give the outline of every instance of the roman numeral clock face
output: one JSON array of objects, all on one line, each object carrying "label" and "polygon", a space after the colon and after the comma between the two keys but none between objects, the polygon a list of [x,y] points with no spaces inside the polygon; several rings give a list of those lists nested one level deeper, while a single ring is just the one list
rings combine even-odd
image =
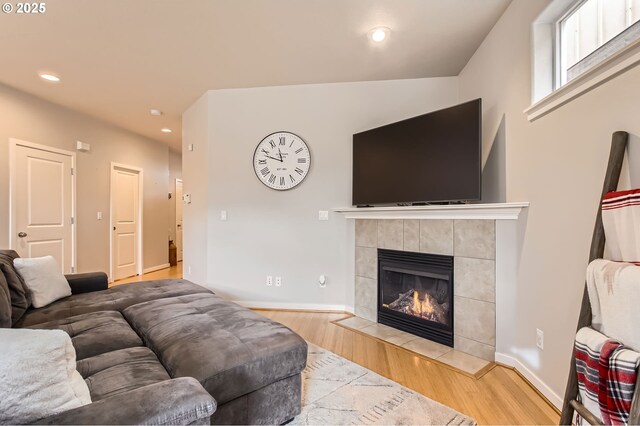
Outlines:
[{"label": "roman numeral clock face", "polygon": [[278,132],[266,136],[258,145],[255,151],[253,160],[255,173],[259,180],[268,187],[277,190],[286,190],[294,188],[304,180],[310,168],[311,159],[309,148],[302,138],[295,134],[288,132]]}]

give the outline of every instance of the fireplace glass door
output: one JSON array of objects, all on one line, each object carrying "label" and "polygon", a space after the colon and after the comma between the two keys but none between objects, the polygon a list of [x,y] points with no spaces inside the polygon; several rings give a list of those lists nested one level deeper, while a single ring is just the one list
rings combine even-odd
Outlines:
[{"label": "fireplace glass door", "polygon": [[378,322],[424,337],[449,346],[453,346],[453,257],[446,256],[387,250],[379,249],[378,254],[378,291],[379,297]]}]

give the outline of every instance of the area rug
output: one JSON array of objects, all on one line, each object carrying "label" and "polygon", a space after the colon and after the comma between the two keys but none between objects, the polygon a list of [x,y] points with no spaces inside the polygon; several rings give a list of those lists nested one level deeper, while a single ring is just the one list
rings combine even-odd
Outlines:
[{"label": "area rug", "polygon": [[331,352],[309,343],[309,352],[307,366],[303,373],[302,412],[289,424],[296,425],[456,425],[476,425],[474,420],[450,408],[421,395]]}]

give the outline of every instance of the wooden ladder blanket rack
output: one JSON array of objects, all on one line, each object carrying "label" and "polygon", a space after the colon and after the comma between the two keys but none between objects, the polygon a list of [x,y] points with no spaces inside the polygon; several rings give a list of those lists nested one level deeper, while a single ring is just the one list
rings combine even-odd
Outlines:
[{"label": "wooden ladder blanket rack", "polygon": [[[577,400],[578,394],[578,381],[575,358],[575,350],[572,350],[570,372],[564,398],[560,423],[562,425],[571,425],[575,411],[590,424],[603,424],[598,416],[588,411],[582,403]],[[619,131],[613,133],[610,155],[604,182],[600,204],[606,193],[617,189],[629,136],[627,132]],[[602,219],[601,203],[598,210],[590,248],[589,262],[604,257],[605,237]],[[585,284],[582,300],[581,310],[579,316],[577,330],[592,326],[592,312],[587,289]],[[640,424],[640,375],[638,375],[628,424]]]}]

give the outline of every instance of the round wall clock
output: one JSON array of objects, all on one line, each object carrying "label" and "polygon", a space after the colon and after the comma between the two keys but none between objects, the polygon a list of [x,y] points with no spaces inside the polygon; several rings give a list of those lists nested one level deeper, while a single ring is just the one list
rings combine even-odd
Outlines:
[{"label": "round wall clock", "polygon": [[277,190],[289,190],[300,184],[308,174],[311,164],[311,160],[309,148],[303,139],[294,133],[284,131],[270,134],[263,138],[256,148],[253,160],[254,170],[259,180],[268,187]]}]

